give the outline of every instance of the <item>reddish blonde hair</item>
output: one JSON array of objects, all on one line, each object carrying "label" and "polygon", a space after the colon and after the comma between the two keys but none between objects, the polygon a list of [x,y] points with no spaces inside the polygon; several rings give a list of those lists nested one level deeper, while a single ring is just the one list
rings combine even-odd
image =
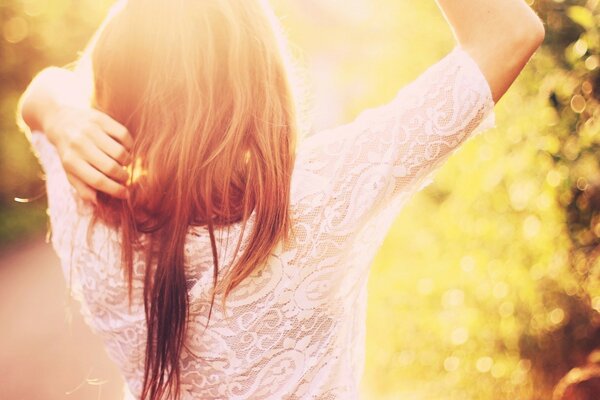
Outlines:
[{"label": "reddish blonde hair", "polygon": [[[94,218],[119,228],[122,233],[123,261],[131,297],[134,251],[143,250],[146,255],[144,299],[148,331],[142,399],[178,398],[180,382],[179,359],[184,342],[188,309],[188,301],[184,268],[184,246],[189,225],[204,225],[209,231],[214,263],[212,306],[217,292],[223,292],[223,301],[238,284],[264,262],[279,241],[286,238],[291,227],[289,208],[290,186],[297,136],[296,110],[279,28],[269,7],[261,0],[130,0],[107,19],[88,48],[94,83],[93,105],[126,126],[134,138],[132,179],[129,184],[130,198],[127,202],[101,194]],[[218,260],[214,228],[242,221],[244,229],[251,213],[255,213],[255,228],[250,234],[245,251],[240,255],[225,277],[218,277]],[[144,234],[151,239],[143,247],[139,239]]]}]

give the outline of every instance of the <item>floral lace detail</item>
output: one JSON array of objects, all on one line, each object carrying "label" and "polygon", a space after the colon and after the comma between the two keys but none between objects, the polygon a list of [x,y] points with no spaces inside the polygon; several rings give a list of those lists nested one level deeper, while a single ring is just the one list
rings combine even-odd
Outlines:
[{"label": "floral lace detail", "polygon": [[[212,280],[212,258],[208,234],[205,228],[191,226],[185,251],[190,300],[190,322],[182,363],[182,399],[358,399],[360,379],[363,371],[368,269],[394,219],[411,196],[431,182],[434,172],[466,139],[495,126],[492,95],[489,86],[474,60],[459,45],[400,91],[394,100],[383,106],[363,112],[354,122],[309,137],[299,146],[292,184],[292,215],[295,231],[288,241],[280,243],[264,265],[256,270],[229,295],[226,317],[217,298],[206,330]],[[135,256],[133,304],[128,306],[126,285],[120,262],[120,244],[118,234],[100,223],[93,228],[92,247],[87,247],[85,238],[91,215],[91,206],[81,201],[70,186],[56,152],[43,133],[33,131],[31,140],[46,174],[53,247],[60,257],[64,274],[87,322],[104,340],[109,354],[120,368],[128,384],[128,398],[137,398],[141,389],[146,331],[142,298],[144,265],[140,255]],[[237,224],[216,233],[223,268],[230,267],[241,226]],[[241,245],[243,250],[249,233],[254,225],[254,214],[250,219]]]}]

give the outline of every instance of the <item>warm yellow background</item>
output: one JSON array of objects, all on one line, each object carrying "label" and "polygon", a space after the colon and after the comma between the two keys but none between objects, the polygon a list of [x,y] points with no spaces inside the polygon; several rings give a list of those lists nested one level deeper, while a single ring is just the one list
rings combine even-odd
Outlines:
[{"label": "warm yellow background", "polygon": [[[598,179],[599,93],[598,31],[600,7],[597,1],[542,0],[532,4],[547,24],[547,40],[496,108],[497,127],[466,144],[436,175],[434,183],[412,199],[395,223],[372,268],[370,277],[366,367],[363,385],[366,399],[547,399],[558,380],[571,368],[582,363],[593,348],[600,345],[598,314],[600,307],[599,269],[593,255],[600,233],[594,208],[576,196],[595,188]],[[0,250],[4,256],[0,260],[0,346],[0,398],[55,399],[95,398],[108,399],[118,381],[101,382],[114,375],[102,360],[78,370],[68,360],[81,364],[83,358],[69,345],[87,348],[82,339],[55,331],[62,328],[61,298],[53,316],[36,325],[40,306],[50,301],[42,296],[62,296],[56,260],[35,255],[45,227],[44,198],[25,204],[13,202],[14,197],[35,197],[43,188],[38,167],[13,119],[17,97],[35,73],[47,65],[64,65],[75,58],[106,11],[110,0],[2,0],[0,7]],[[293,51],[305,73],[307,116],[312,131],[349,121],[363,109],[391,100],[397,90],[451,50],[455,41],[434,1],[386,0],[274,0],[274,5],[286,28]],[[38,268],[53,279],[54,291],[46,288],[49,283],[39,279]],[[62,338],[61,349],[71,355],[66,362],[51,338]],[[79,381],[84,385],[68,397],[64,392],[75,389]],[[38,360],[56,360],[58,368]],[[89,357],[105,357],[94,349]],[[54,272],[43,268],[47,258]],[[36,342],[35,352],[27,345]]]}]

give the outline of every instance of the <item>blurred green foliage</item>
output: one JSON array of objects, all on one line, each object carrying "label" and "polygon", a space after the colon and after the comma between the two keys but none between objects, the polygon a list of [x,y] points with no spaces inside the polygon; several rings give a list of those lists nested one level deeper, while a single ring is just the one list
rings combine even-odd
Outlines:
[{"label": "blurred green foliage", "polygon": [[[3,0],[0,4],[0,248],[36,232],[44,230],[46,225],[44,187],[40,169],[23,134],[16,129],[15,118],[16,104],[19,97],[33,76],[43,68],[50,65],[62,66],[73,61],[88,39],[108,7],[109,1],[49,1],[27,0]],[[31,203],[23,203],[15,202],[14,198],[38,200]]]},{"label": "blurred green foliage", "polygon": [[[364,381],[366,398],[443,399],[549,399],[556,383],[573,367],[585,364],[589,353],[600,346],[600,271],[597,248],[600,243],[600,65],[599,46],[600,5],[598,0],[529,0],[546,25],[546,41],[496,108],[498,128],[485,133],[466,144],[438,173],[433,184],[415,196],[399,216],[376,259],[370,277],[366,367]],[[335,0],[273,0],[297,55],[313,82],[314,95],[308,98],[317,121],[313,129],[348,120],[365,108],[389,101],[397,90],[454,46],[453,35],[433,2],[347,0],[342,8]],[[44,199],[27,204],[15,203],[13,197],[36,197],[44,190],[38,168],[26,141],[13,122],[16,100],[36,71],[48,65],[63,65],[74,60],[105,12],[110,1],[74,0],[3,0],[0,13],[0,246],[29,232],[44,230]],[[325,101],[319,93],[325,88],[338,94]]]}]

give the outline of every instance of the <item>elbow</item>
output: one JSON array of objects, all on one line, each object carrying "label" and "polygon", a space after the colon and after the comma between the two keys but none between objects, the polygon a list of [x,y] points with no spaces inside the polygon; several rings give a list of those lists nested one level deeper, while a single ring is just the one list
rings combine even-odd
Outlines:
[{"label": "elbow", "polygon": [[26,90],[21,96],[17,104],[16,117],[16,123],[20,130],[24,132],[28,132],[30,130],[33,123],[32,118],[30,111],[29,100],[28,95],[30,94]]},{"label": "elbow", "polygon": [[536,17],[535,21],[530,29],[529,37],[530,37],[532,44],[536,49],[541,46],[545,38],[545,29],[544,25],[542,21]]},{"label": "elbow", "polygon": [[35,100],[36,94],[35,89],[30,86],[21,96],[17,104],[16,119],[17,126],[24,132],[40,129],[38,118],[35,108]]},{"label": "elbow", "polygon": [[529,61],[542,44],[545,38],[545,29],[543,24],[536,16],[530,19],[528,23],[523,23],[519,24],[519,28],[514,31],[512,35],[505,37],[501,46],[505,54],[504,58],[507,68],[520,71]]},{"label": "elbow", "polygon": [[514,39],[516,44],[532,54],[541,46],[545,38],[545,28],[543,23],[536,14],[532,11],[528,22],[520,25],[520,29],[517,31]]},{"label": "elbow", "polygon": [[53,108],[48,88],[60,77],[61,69],[56,67],[49,67],[39,72],[31,82],[18,101],[16,113],[16,122],[20,129],[26,132],[29,130],[38,130],[42,129],[42,122],[43,114],[48,114],[47,109]]}]

